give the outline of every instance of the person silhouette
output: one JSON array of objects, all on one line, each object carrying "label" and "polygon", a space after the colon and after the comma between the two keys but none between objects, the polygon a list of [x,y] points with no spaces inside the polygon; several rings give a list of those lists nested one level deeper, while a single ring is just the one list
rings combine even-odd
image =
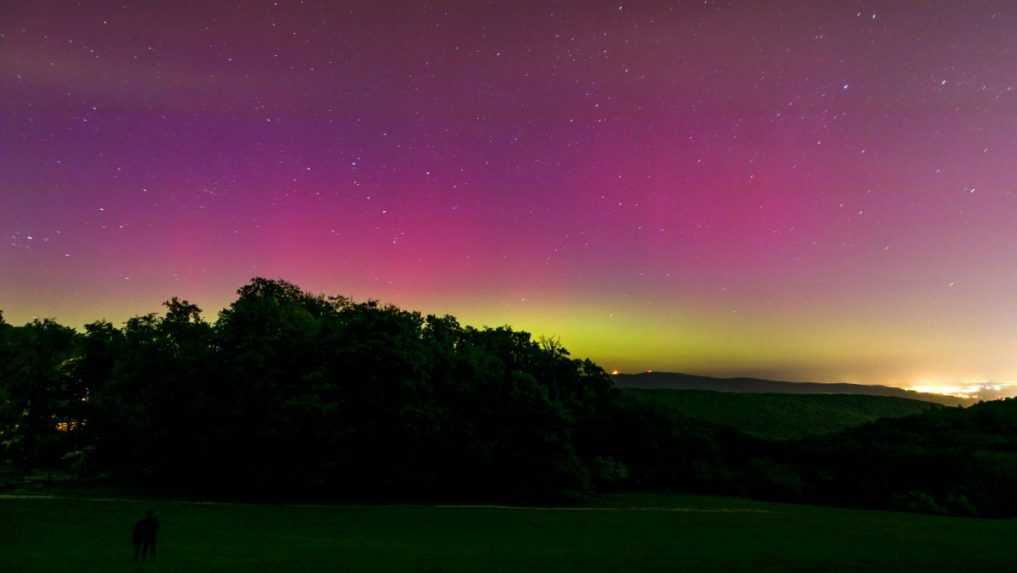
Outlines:
[{"label": "person silhouette", "polygon": [[154,511],[150,510],[146,512],[144,518],[137,521],[134,526],[132,534],[132,540],[134,547],[134,552],[135,561],[143,561],[147,559],[154,559],[156,555],[156,545],[159,523]]}]

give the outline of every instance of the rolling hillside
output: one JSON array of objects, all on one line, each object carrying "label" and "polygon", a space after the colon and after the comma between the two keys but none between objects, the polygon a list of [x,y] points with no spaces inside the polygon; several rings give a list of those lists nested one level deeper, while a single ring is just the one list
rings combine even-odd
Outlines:
[{"label": "rolling hillside", "polygon": [[720,392],[715,391],[629,388],[624,392],[641,400],[656,402],[686,417],[734,428],[757,437],[769,439],[794,439],[827,434],[861,425],[878,419],[901,417],[923,412],[942,406],[928,402],[893,397],[837,394],[771,394]]},{"label": "rolling hillside", "polygon": [[613,375],[617,387],[627,388],[686,390],[708,390],[716,392],[785,394],[831,394],[881,396],[925,401],[950,406],[966,406],[974,404],[975,400],[951,396],[916,392],[888,386],[833,383],[789,382],[750,378],[717,378],[679,373],[649,373]]}]

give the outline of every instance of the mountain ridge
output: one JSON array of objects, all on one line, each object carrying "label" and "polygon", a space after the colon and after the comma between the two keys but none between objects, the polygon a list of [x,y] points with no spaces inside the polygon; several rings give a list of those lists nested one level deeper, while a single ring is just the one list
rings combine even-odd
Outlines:
[{"label": "mountain ridge", "polygon": [[842,383],[792,382],[749,377],[737,377],[725,378],[673,372],[648,372],[633,374],[613,374],[612,379],[619,388],[661,389],[682,390],[704,390],[720,392],[745,393],[802,394],[841,394],[879,396],[901,398],[930,402],[950,406],[969,406],[978,402],[974,399],[940,394],[924,393],[889,386]]}]

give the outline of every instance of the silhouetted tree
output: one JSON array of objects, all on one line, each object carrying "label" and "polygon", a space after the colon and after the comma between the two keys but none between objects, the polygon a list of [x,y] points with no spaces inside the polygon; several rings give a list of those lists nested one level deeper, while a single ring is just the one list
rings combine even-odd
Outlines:
[{"label": "silhouetted tree", "polygon": [[49,320],[36,320],[22,327],[13,328],[4,326],[4,355],[0,372],[0,378],[7,403],[7,417],[11,418],[5,433],[9,448],[23,467],[30,468],[40,462],[51,461],[56,452],[53,442],[60,442],[58,432],[70,433],[78,422],[72,415],[83,396],[73,377],[71,365],[77,349],[77,336],[75,331]]}]

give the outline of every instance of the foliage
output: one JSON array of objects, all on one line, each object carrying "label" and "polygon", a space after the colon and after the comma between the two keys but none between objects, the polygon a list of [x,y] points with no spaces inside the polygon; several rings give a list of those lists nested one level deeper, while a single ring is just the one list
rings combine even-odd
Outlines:
[{"label": "foliage", "polygon": [[[426,316],[375,302],[311,295],[284,281],[253,279],[213,323],[205,320],[198,306],[176,298],[165,303],[165,313],[133,317],[121,329],[104,321],[86,325],[83,334],[45,319],[17,327],[0,322],[0,453],[25,468],[62,465],[72,475],[110,474],[121,483],[222,496],[308,496],[353,499],[467,498],[562,501],[593,492],[628,490],[670,490],[968,515],[1017,515],[1017,400],[984,403],[967,409],[916,407],[923,412],[799,440],[772,440],[723,425],[722,407],[710,406],[705,417],[680,406],[703,399],[698,393],[662,394],[616,390],[606,373],[590,361],[573,359],[557,340],[540,340],[506,327],[479,329],[459,324],[454,317]],[[900,413],[895,402],[888,413],[862,397],[839,397],[849,407],[827,424]],[[816,396],[783,397],[786,416],[817,420]],[[762,400],[765,415],[767,397],[722,398],[730,404]]]},{"label": "foliage", "polygon": [[941,407],[932,403],[895,397],[839,394],[772,394],[721,392],[697,390],[642,389],[632,388],[621,390],[642,399],[659,403],[679,415],[719,425],[731,427],[760,438],[787,440],[832,433],[884,418],[908,416]]},{"label": "foliage", "polygon": [[920,415],[879,421],[829,436],[805,440],[786,453],[803,472],[810,485],[813,499],[856,505],[924,510],[931,513],[974,514],[993,516],[1017,516],[1017,398],[981,403],[969,408],[941,408]]},{"label": "foliage", "polygon": [[77,348],[77,334],[73,330],[48,320],[37,320],[17,329],[0,323],[0,423],[0,442],[7,454],[28,469],[37,462],[58,459],[72,442],[71,432],[59,431],[72,429],[81,419],[85,390],[73,375],[74,364]]},{"label": "foliage", "polygon": [[[82,335],[47,321],[16,328],[5,347],[16,358],[0,385],[25,413],[4,431],[16,435],[26,464],[54,462],[36,446],[43,435],[58,435],[54,421],[73,414],[73,423],[62,428],[77,441],[60,452],[82,451],[80,442],[95,446],[95,462],[131,482],[236,495],[294,493],[361,497],[441,495],[529,498],[571,496],[589,490],[594,454],[575,443],[601,406],[614,396],[610,380],[598,366],[572,358],[556,341],[538,341],[508,328],[478,329],[462,326],[452,317],[425,316],[382,304],[311,295],[284,281],[254,279],[214,323],[205,322],[197,306],[177,299],[167,302],[165,314],[133,317],[121,330],[105,322],[89,324]],[[83,403],[80,413],[64,402]]]}]

